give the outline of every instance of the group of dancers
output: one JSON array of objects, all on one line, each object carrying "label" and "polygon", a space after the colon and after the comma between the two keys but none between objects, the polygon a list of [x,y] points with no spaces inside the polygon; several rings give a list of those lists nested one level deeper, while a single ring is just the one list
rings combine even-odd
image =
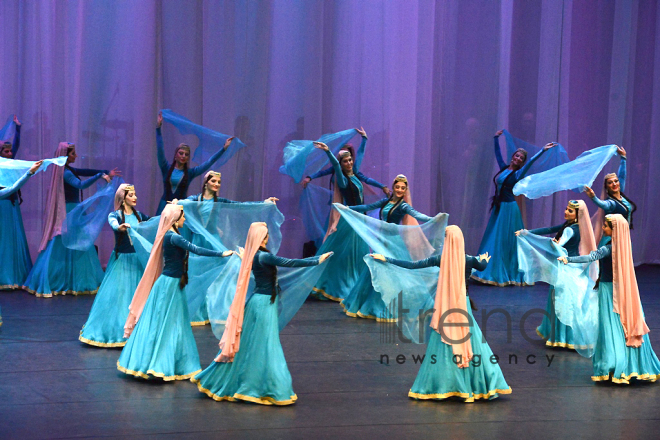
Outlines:
[{"label": "group of dancers", "polygon": [[[413,209],[409,181],[402,173],[394,178],[391,189],[359,171],[368,136],[363,128],[344,132],[345,137],[362,136],[357,154],[343,136],[335,151],[323,141],[306,142],[298,154],[330,166],[298,179],[307,192],[313,180],[330,174],[332,189],[325,204],[334,203],[323,220],[325,231],[315,257],[287,260],[268,250],[269,237],[279,237],[279,223],[245,214],[264,207],[276,210],[277,197],[258,202],[237,202],[220,197],[221,174],[210,169],[227,150],[234,138],[229,136],[223,146],[197,167],[189,167],[191,148],[180,143],[170,164],[166,159],[159,114],[156,131],[158,163],[163,177],[163,194],[154,219],[137,210],[137,188],[125,182],[117,186],[107,220],[114,232],[115,246],[104,274],[94,244],[68,236],[69,223],[81,202],[82,190],[103,178],[108,183],[122,175],[119,170],[74,169],[76,144],[60,142],[53,160],[34,162],[14,184],[0,189],[2,261],[12,263],[0,265],[0,290],[24,290],[38,297],[97,293],[88,318],[80,332],[79,341],[97,347],[121,347],[117,370],[142,379],[193,380],[199,390],[215,400],[241,401],[288,406],[297,400],[278,334],[309,295],[339,302],[348,316],[393,322],[417,343],[427,343],[426,356],[408,396],[414,399],[492,399],[512,392],[496,362],[473,362],[493,355],[474,318],[468,291],[468,279],[498,286],[531,284],[529,274],[518,256],[520,242],[533,235],[555,235],[545,242],[553,261],[548,263],[558,275],[552,280],[544,318],[537,330],[549,346],[588,352],[593,362],[593,380],[627,384],[631,379],[655,381],[660,374],[660,363],[651,346],[635,276],[629,231],[636,206],[623,192],[626,178],[626,151],[617,149],[621,162],[618,174],[606,174],[600,199],[589,187],[584,190],[602,212],[602,240],[596,240],[586,202],[572,199],[566,208],[564,224],[526,231],[513,189],[540,157],[558,144],[549,143],[528,159],[525,149],[517,149],[507,164],[500,151],[499,132],[494,137],[495,155],[499,167],[489,222],[476,257],[467,254],[460,226],[447,226],[447,214],[425,215]],[[43,234],[36,262],[32,267],[20,211],[20,188],[33,174],[47,166],[52,167]],[[559,294],[579,285],[560,282],[565,264],[587,268],[574,272],[592,290],[595,282],[597,319],[588,330],[569,311],[572,296]],[[191,326],[210,324],[220,329],[218,355],[203,372]],[[0,175],[16,155],[20,142],[20,122],[14,117],[15,139],[1,144]],[[217,226],[219,213],[237,211],[236,219],[253,218],[249,228],[230,237],[231,225]],[[364,183],[384,191],[385,198],[366,205]],[[395,301],[420,306],[405,316],[399,316]],[[201,193],[187,196],[193,179],[204,174]],[[377,218],[364,215],[378,209]]]}]

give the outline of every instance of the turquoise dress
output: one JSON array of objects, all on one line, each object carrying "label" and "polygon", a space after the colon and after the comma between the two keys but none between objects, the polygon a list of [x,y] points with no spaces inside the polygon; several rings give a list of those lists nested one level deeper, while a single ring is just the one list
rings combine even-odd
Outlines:
[{"label": "turquoise dress", "polygon": [[[64,246],[61,235],[51,238],[44,250],[40,252],[25,282],[24,289],[38,297],[51,297],[55,295],[77,294],[96,294],[104,275],[101,267],[96,248],[92,245],[85,251],[72,250]],[[80,203],[82,190],[90,186],[109,171],[105,170],[77,169],[67,166],[64,172],[64,189],[67,214]],[[94,176],[83,181],[79,176]]]},{"label": "turquoise dress", "polygon": [[[467,368],[458,368],[454,362],[452,346],[443,342],[441,336],[437,331],[431,330],[426,352],[420,369],[412,387],[409,392],[409,397],[420,400],[441,400],[451,397],[457,397],[469,403],[479,399],[495,399],[501,394],[510,394],[512,390],[505,381],[499,364],[490,362],[492,351],[484,338],[470,307],[467,307],[471,323],[472,321],[470,341],[474,357]],[[437,255],[426,259],[414,262],[409,262],[387,258],[388,262],[409,269],[415,269],[440,265],[441,256]],[[465,275],[466,283],[473,269],[482,270],[486,267],[486,261],[480,261],[472,256],[466,255]]]},{"label": "turquoise dress", "polygon": [[203,371],[190,380],[198,385],[198,389],[216,401],[228,400],[233,401],[239,400],[267,405],[291,405],[298,399],[292,388],[292,380],[286,362],[279,337],[278,316],[278,296],[273,303],[270,295],[278,293],[277,274],[276,266],[293,267],[313,266],[319,264],[320,256],[303,259],[287,259],[273,255],[267,251],[259,250],[254,257],[252,270],[255,280],[255,290],[246,303],[239,350],[236,354],[233,362],[213,362]]},{"label": "turquoise dress", "polygon": [[517,255],[517,245],[515,232],[524,228],[521,214],[513,193],[513,186],[524,177],[532,165],[546,150],[541,150],[526,162],[524,166],[517,170],[510,170],[502,158],[497,136],[494,141],[496,159],[501,170],[495,178],[497,188],[490,217],[479,248],[479,255],[488,252],[492,259],[484,271],[478,271],[471,277],[480,282],[497,286],[518,285],[524,285],[524,274],[519,269]]},{"label": "turquoise dress", "polygon": [[115,234],[115,247],[109,261],[104,277],[93,304],[88,318],[81,331],[79,337],[80,342],[99,347],[123,347],[127,339],[123,337],[124,329],[133,295],[142,277],[144,269],[138,258],[128,233],[119,230],[120,223],[128,223],[131,227],[135,227],[142,221],[146,221],[149,217],[136,210],[134,214],[126,215],[119,210],[109,214],[108,220]]},{"label": "turquoise dress", "polygon": [[118,370],[133,376],[147,379],[157,377],[165,381],[188,379],[201,370],[198,352],[192,331],[186,297],[179,285],[183,273],[184,263],[188,251],[203,256],[222,257],[222,252],[198,247],[192,244],[173,231],[167,231],[163,239],[163,253],[164,263],[163,272],[154,283],[141,315],[120,356],[117,365]]},{"label": "turquoise dress", "polygon": [[593,370],[592,381],[609,381],[619,384],[628,384],[631,378],[655,382],[660,376],[660,362],[652,347],[648,334],[643,336],[643,342],[640,347],[631,347],[626,344],[624,329],[621,323],[620,316],[613,310],[613,293],[612,252],[611,237],[605,236],[603,246],[587,255],[567,258],[569,263],[585,263],[600,260],[599,269],[598,304],[598,318],[599,324],[597,341],[592,359]]},{"label": "turquoise dress", "polygon": [[[383,301],[381,295],[373,288],[370,270],[365,264],[355,285],[341,302],[346,314],[351,317],[374,319],[380,322],[396,322],[396,317]],[[421,223],[428,222],[431,218],[413,209],[410,205],[403,201],[396,203],[390,203],[390,198],[386,198],[369,205],[350,206],[352,210],[365,213],[374,209],[381,209],[379,215],[380,220],[390,223],[400,224],[405,215],[410,215]]]},{"label": "turquoise dress", "polygon": [[[565,325],[557,318],[554,303],[554,288],[551,287],[548,296],[546,307],[546,313],[543,318],[541,325],[536,329],[538,335],[546,340],[545,345],[551,347],[560,347],[574,349],[574,339],[572,333],[571,327]],[[576,222],[571,225],[566,227],[558,241],[559,245],[564,247],[567,251],[568,256],[579,256],[579,249],[580,237],[579,226]],[[549,228],[541,228],[528,231],[537,235],[556,234],[562,229],[564,225],[559,225]]]},{"label": "turquoise dress", "polygon": [[[12,290],[21,289],[32,266],[32,262],[25,233],[20,207],[22,199],[19,189],[25,182],[30,175],[25,175],[11,187],[0,189],[0,194],[4,193],[0,198],[0,244],[0,262],[0,290]],[[12,149],[14,159],[20,146],[20,126],[16,126],[16,133]]]}]

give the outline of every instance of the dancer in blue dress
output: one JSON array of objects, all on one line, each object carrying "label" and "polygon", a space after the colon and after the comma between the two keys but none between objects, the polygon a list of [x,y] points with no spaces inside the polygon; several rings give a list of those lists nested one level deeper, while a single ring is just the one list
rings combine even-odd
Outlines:
[{"label": "dancer in blue dress", "polygon": [[[315,266],[327,259],[331,253],[304,259],[288,259],[272,255],[266,247],[268,240],[268,229],[265,223],[252,223],[246,240],[234,298],[220,343],[220,351],[214,362],[191,380],[198,385],[198,389],[216,401],[244,401],[267,405],[291,405],[298,399],[292,388],[292,382],[280,341],[278,324],[279,288],[276,266],[293,267]],[[254,294],[245,302],[251,272],[254,276],[255,282]]]},{"label": "dancer in blue dress", "polygon": [[[451,225],[446,228],[446,236],[442,254],[415,262],[408,262],[386,258],[381,255],[371,255],[375,258],[406,268],[415,269],[436,266],[440,266],[430,326],[431,330],[425,356],[415,381],[408,394],[411,398],[421,400],[441,400],[451,397],[458,397],[468,403],[478,399],[494,399],[500,394],[510,394],[511,389],[506,382],[498,364],[492,362],[493,353],[485,340],[467,304],[467,280],[473,268],[483,270],[490,258],[487,254],[481,255],[477,258],[465,254],[463,234],[459,227]],[[418,328],[412,330],[419,332]]]},{"label": "dancer in blue dress", "polygon": [[[388,223],[412,225],[428,222],[432,218],[415,210],[411,206],[411,198],[408,181],[405,175],[400,174],[393,180],[393,195],[369,205],[358,205],[349,207],[355,211],[365,213],[375,209],[380,209],[379,219]],[[368,267],[363,266],[356,285],[341,303],[347,315],[351,317],[358,317],[372,319],[379,321],[392,322],[395,318],[388,309],[381,297],[374,289],[372,285],[371,275]]]},{"label": "dancer in blue dress", "polygon": [[115,194],[115,210],[108,215],[108,221],[114,232],[115,240],[115,247],[109,261],[104,277],[93,304],[88,318],[80,333],[79,340],[84,343],[99,347],[123,347],[127,340],[123,337],[124,325],[128,317],[129,307],[134,293],[143,274],[144,267],[138,258],[127,230],[150,218],[136,209],[137,199],[134,186],[129,184],[121,184]]},{"label": "dancer in blue dress", "polygon": [[[200,211],[203,219],[207,220],[212,210],[215,203],[228,203],[232,204],[249,203],[256,203],[254,202],[241,202],[219,197],[219,193],[221,186],[221,173],[211,170],[206,173],[204,178],[203,189],[202,193],[194,195],[188,197],[187,200],[201,202]],[[199,309],[195,311],[191,310],[191,326],[199,326],[209,324],[209,320],[206,300],[205,298]],[[191,241],[193,244],[201,247],[207,247],[210,245],[203,236],[196,234],[192,234]],[[275,197],[269,197],[264,202],[276,203],[279,199]]]},{"label": "dancer in blue dress", "polygon": [[494,136],[494,144],[495,154],[500,170],[494,178],[495,190],[491,207],[491,215],[479,248],[480,253],[487,252],[495,257],[492,263],[483,271],[478,271],[471,277],[480,282],[497,286],[518,285],[524,285],[523,275],[518,268],[517,253],[515,232],[524,228],[520,211],[513,193],[513,186],[525,176],[531,166],[545,151],[557,145],[556,143],[549,143],[529,160],[527,160],[527,152],[523,149],[516,150],[513,155],[509,164],[505,163],[502,157],[499,144],[499,137],[502,133],[502,129]]},{"label": "dancer in blue dress", "polygon": [[233,251],[216,251],[195,246],[180,236],[177,230],[186,222],[182,205],[168,204],[161,214],[158,230],[147,265],[130,304],[128,317],[124,327],[124,337],[129,337],[117,363],[118,370],[130,375],[146,379],[157,377],[165,381],[188,379],[201,370],[197,348],[191,327],[186,297],[183,290],[188,280],[187,268],[188,252],[209,257],[226,257],[232,255]]},{"label": "dancer in blue dress", "polygon": [[[60,142],[55,157],[67,156],[66,167],[55,167],[52,177],[46,210],[46,223],[37,259],[25,282],[24,289],[38,297],[50,297],[54,295],[77,294],[95,294],[102,281],[103,273],[95,247],[91,246],[84,251],[68,249],[62,242],[62,226],[67,214],[80,203],[83,189],[90,187],[93,183],[102,178],[109,182],[115,176],[120,176],[121,172],[116,168],[112,170],[78,169],[70,166],[77,158],[75,144]],[[85,181],[81,180],[79,176],[93,176]]]},{"label": "dancer in blue dress", "polygon": [[[517,231],[516,235],[531,233],[537,235],[555,234],[554,241],[559,245],[565,248],[569,257],[587,255],[592,251],[596,249],[594,236],[588,210],[585,203],[581,200],[570,200],[564,214],[565,220],[563,224],[547,228],[540,228],[528,231],[524,230]],[[547,301],[546,311],[541,324],[536,330],[538,335],[544,338],[546,346],[574,349],[574,340],[571,328],[563,323],[557,317],[555,309],[554,289],[551,285]]]},{"label": "dancer in blue dress", "polygon": [[649,330],[645,320],[634,268],[628,221],[621,214],[611,214],[606,216],[602,227],[604,238],[602,247],[588,255],[557,258],[564,263],[587,263],[599,260],[599,277],[596,287],[598,291],[598,323],[597,336],[592,358],[593,368],[592,381],[609,381],[619,384],[628,384],[631,378],[655,382],[660,376],[660,361],[653,350],[648,336]]},{"label": "dancer in blue dress", "polygon": [[[32,262],[25,233],[20,206],[23,201],[20,190],[0,200],[0,244],[0,259],[3,263],[0,267],[0,290],[12,290],[21,289],[32,266]],[[13,142],[5,141],[0,147],[0,157],[11,159],[15,158],[20,146],[21,123],[14,115],[15,133]]]},{"label": "dancer in blue dress", "polygon": [[225,152],[235,137],[228,138],[223,147],[204,162],[198,166],[188,169],[191,151],[190,147],[186,143],[181,143],[176,149],[174,155],[174,159],[171,164],[166,160],[161,128],[163,120],[162,114],[159,114],[156,129],[158,162],[163,178],[164,191],[158,206],[157,215],[161,213],[167,202],[176,199],[186,199],[189,186],[193,179],[199,176],[211,168],[211,167]]}]

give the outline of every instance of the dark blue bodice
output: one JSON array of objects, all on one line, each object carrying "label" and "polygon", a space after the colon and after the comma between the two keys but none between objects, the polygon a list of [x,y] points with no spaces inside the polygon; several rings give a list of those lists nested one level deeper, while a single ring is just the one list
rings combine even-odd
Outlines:
[{"label": "dark blue bodice", "polygon": [[[127,231],[119,231],[113,227],[115,242],[114,252],[117,254],[126,253],[135,253],[135,250],[132,244]],[[113,220],[117,222],[117,226],[122,224],[122,214],[120,210],[117,211],[110,213],[108,219],[112,226]],[[150,217],[136,210],[134,218],[136,218],[140,222],[148,220]],[[128,222],[128,217],[124,216],[124,222]]]},{"label": "dark blue bodice", "polygon": [[260,249],[255,255],[253,261],[252,270],[255,280],[255,286],[254,293],[270,295],[278,293],[277,276],[277,266],[288,267],[302,267],[318,265],[320,257],[312,257],[304,259],[290,259],[282,258]]},{"label": "dark blue bodice", "polygon": [[178,234],[172,231],[167,231],[163,240],[163,251],[164,265],[162,274],[174,278],[181,278],[183,274],[183,265],[187,252],[191,252],[203,256],[211,256],[222,257],[223,251],[216,251],[196,246],[186,240]]}]

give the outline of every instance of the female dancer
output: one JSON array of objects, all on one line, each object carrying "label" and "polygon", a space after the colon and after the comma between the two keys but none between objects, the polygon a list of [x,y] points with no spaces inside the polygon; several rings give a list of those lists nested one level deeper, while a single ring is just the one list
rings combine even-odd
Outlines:
[{"label": "female dancer", "polygon": [[[565,248],[569,257],[588,254],[596,248],[595,241],[588,210],[585,203],[581,200],[570,200],[564,214],[565,220],[563,224],[547,228],[540,228],[528,231],[524,230],[517,231],[516,235],[531,233],[537,235],[555,234],[554,241]],[[546,340],[546,346],[574,349],[574,342],[571,327],[567,326],[558,319],[555,311],[554,288],[550,287],[545,313],[541,324],[536,330],[538,335]]]},{"label": "female dancer", "polygon": [[[324,262],[331,254],[329,253],[305,259],[286,259],[271,254],[266,247],[268,240],[268,230],[265,223],[251,223],[240,268],[236,290],[225,329],[220,342],[220,351],[214,362],[191,380],[198,385],[199,390],[215,400],[245,401],[267,405],[291,405],[298,399],[292,388],[291,376],[287,367],[279,337],[278,318],[278,297],[277,266],[294,267],[314,266]],[[255,278],[255,294],[244,304],[251,272]]]},{"label": "female dancer", "polygon": [[600,260],[599,269],[599,278],[596,284],[598,291],[598,334],[592,359],[594,373],[592,377],[593,381],[611,381],[618,384],[628,384],[631,377],[640,380],[656,381],[660,375],[660,362],[653,350],[648,335],[649,329],[645,321],[634,269],[628,222],[621,214],[611,214],[606,216],[602,227],[604,238],[602,247],[588,255],[557,258],[564,263],[586,263]]},{"label": "female dancer", "polygon": [[[62,225],[67,214],[80,203],[82,190],[89,187],[101,177],[109,182],[115,176],[120,176],[121,172],[117,168],[110,170],[77,169],[70,166],[77,158],[75,144],[61,142],[56,152],[56,157],[67,156],[66,167],[56,167],[52,175],[46,211],[47,215],[44,233],[39,249],[40,252],[35,263],[26,280],[23,289],[39,297],[50,297],[54,295],[75,294],[95,294],[102,281],[103,274],[96,250],[92,245],[85,251],[72,250],[64,246],[61,235]],[[94,176],[84,181],[79,176]]]},{"label": "female dancer", "polygon": [[126,342],[123,326],[128,316],[128,308],[134,293],[142,276],[144,268],[138,259],[130,237],[127,232],[129,228],[137,226],[140,222],[148,220],[148,216],[136,210],[137,198],[133,185],[124,183],[120,185],[116,192],[114,206],[115,210],[108,215],[108,221],[114,232],[115,238],[115,247],[109,261],[104,277],[93,304],[89,316],[80,333],[79,340],[87,344],[100,347],[123,347]]},{"label": "female dancer", "polygon": [[[380,208],[379,219],[388,223],[399,224],[403,223],[408,225],[417,224],[416,220],[423,223],[431,220],[431,218],[414,210],[411,205],[411,199],[407,177],[399,173],[393,181],[393,194],[389,197],[369,205],[358,205],[349,207],[355,211],[365,213]],[[375,319],[379,321],[390,321],[394,320],[381,297],[373,288],[369,269],[365,266],[362,270],[355,286],[341,304],[348,316]]]},{"label": "female dancer", "polygon": [[[492,351],[484,339],[471,311],[467,306],[467,280],[472,268],[483,270],[490,258],[487,254],[481,255],[477,258],[465,254],[463,234],[459,227],[453,225],[446,228],[446,236],[442,254],[416,262],[407,262],[386,258],[381,255],[373,255],[373,257],[402,267],[414,269],[439,265],[440,269],[434,304],[434,309],[430,325],[432,329],[424,360],[408,396],[414,399],[425,400],[432,399],[441,400],[451,397],[458,397],[472,403],[476,399],[494,399],[500,394],[510,394],[511,390],[504,378],[499,365],[491,362]],[[456,325],[465,322],[466,317],[469,323],[463,326]]]},{"label": "female dancer", "polygon": [[198,352],[190,324],[187,302],[183,290],[188,280],[187,269],[188,251],[202,256],[225,257],[232,255],[233,251],[221,252],[195,246],[180,236],[177,230],[186,222],[182,205],[168,204],[162,212],[157,233],[147,265],[129,307],[129,314],[124,327],[124,337],[129,337],[117,363],[118,370],[130,375],[142,378],[158,377],[166,381],[187,379],[201,370]]},{"label": "female dancer", "polygon": [[488,252],[498,257],[485,270],[477,272],[471,277],[480,282],[497,286],[516,285],[524,285],[523,275],[518,268],[516,241],[514,233],[524,228],[519,208],[514,197],[513,188],[517,182],[525,176],[531,166],[545,151],[557,145],[556,143],[549,143],[527,162],[527,152],[523,149],[516,150],[512,156],[510,164],[506,164],[502,158],[498,139],[503,131],[499,130],[494,137],[495,154],[500,170],[494,177],[495,191],[491,207],[491,215],[479,248],[480,253]]},{"label": "female dancer", "polygon": [[[219,197],[219,193],[221,186],[221,173],[211,170],[206,173],[204,178],[203,189],[202,193],[190,196],[186,199],[188,200],[201,202],[200,210],[203,218],[208,218],[213,207],[213,203],[217,202],[234,204],[247,203],[254,203],[252,202],[239,202]],[[205,325],[209,323],[206,298],[199,309],[195,311],[191,311],[191,326],[197,326]],[[203,236],[193,234],[191,240],[192,244],[202,247],[208,247],[209,245]],[[263,202],[270,202],[275,203],[280,200],[275,197],[269,197]]]},{"label": "female dancer", "polygon": [[159,114],[157,122],[156,134],[157,138],[157,149],[159,166],[163,177],[164,191],[156,214],[160,214],[168,201],[175,199],[186,199],[188,188],[192,180],[206,171],[218,160],[227,149],[235,137],[228,138],[223,148],[221,149],[200,165],[189,169],[188,165],[190,158],[190,148],[186,143],[181,143],[175,151],[174,160],[171,165],[165,157],[164,147],[161,129],[163,120],[162,114]]},{"label": "female dancer", "polygon": [[594,191],[590,187],[585,187],[585,192],[594,202],[601,209],[597,224],[601,224],[603,216],[607,214],[620,214],[627,220],[631,229],[633,229],[633,214],[637,208],[636,204],[626,196],[623,192],[626,182],[626,165],[627,161],[626,152],[622,147],[617,147],[617,151],[621,158],[618,174],[613,173],[607,174],[604,178],[603,191],[600,199],[596,196]]}]

